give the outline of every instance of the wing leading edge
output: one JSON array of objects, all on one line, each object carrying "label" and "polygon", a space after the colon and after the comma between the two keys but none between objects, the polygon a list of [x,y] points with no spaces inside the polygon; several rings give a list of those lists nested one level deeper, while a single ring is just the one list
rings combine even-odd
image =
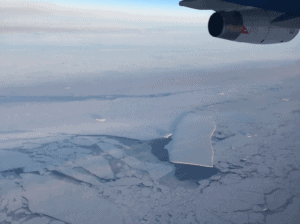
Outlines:
[{"label": "wing leading edge", "polygon": [[243,5],[234,3],[226,2],[222,0],[182,0],[184,1],[180,1],[179,4],[180,6],[184,6],[190,8],[201,10],[206,10],[223,11],[227,11],[240,10],[251,9],[255,7],[247,6]]}]

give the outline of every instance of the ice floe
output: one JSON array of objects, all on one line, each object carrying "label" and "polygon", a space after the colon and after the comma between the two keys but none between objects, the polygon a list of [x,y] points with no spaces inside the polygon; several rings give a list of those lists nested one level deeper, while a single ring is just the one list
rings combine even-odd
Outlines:
[{"label": "ice floe", "polygon": [[17,152],[2,150],[0,148],[0,171],[5,171],[14,169],[22,167],[32,166],[33,161],[32,160],[29,156],[29,155]]},{"label": "ice floe", "polygon": [[204,115],[200,113],[198,114],[193,113],[186,115],[178,125],[170,143],[165,147],[168,149],[170,156],[170,161],[176,163],[191,164],[211,167],[213,164],[213,149],[211,145],[211,136],[215,129],[212,116]]},{"label": "ice floe", "polygon": [[71,165],[74,167],[81,167],[100,178],[110,179],[114,178],[114,174],[112,170],[110,165],[109,165],[108,161],[101,156],[88,156],[85,158],[83,158],[76,161]]}]

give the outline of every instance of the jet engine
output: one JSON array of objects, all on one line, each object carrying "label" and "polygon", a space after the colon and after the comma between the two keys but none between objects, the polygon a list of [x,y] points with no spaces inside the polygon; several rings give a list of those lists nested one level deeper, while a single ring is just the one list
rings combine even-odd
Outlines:
[{"label": "jet engine", "polygon": [[254,10],[234,11],[223,11],[217,12],[212,15],[209,20],[208,28],[209,32],[212,36],[228,40],[257,44],[271,44],[278,43],[287,42],[293,39],[298,33],[300,29],[295,29],[276,26],[271,24],[271,21],[281,15],[276,12],[268,11],[257,9]]}]

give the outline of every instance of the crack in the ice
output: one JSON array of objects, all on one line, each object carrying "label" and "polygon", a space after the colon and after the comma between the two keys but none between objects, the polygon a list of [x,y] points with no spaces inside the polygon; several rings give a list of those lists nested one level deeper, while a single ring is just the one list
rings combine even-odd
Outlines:
[{"label": "crack in the ice", "polygon": [[74,184],[87,184],[90,188],[92,185],[93,184],[83,181],[79,180],[71,176],[65,174],[56,170],[49,170],[49,171],[54,177],[64,181],[73,183]]},{"label": "crack in the ice", "polygon": [[112,100],[130,98],[160,98],[187,93],[192,92],[193,90],[191,91],[180,91],[164,93],[145,95],[127,95],[123,94],[107,95],[99,95],[77,96],[5,96],[5,97],[1,99],[0,103],[8,103],[27,102],[41,102],[45,103],[50,102],[65,102],[80,101],[84,101],[93,99],[100,100]]},{"label": "crack in the ice", "polygon": [[72,168],[75,169],[77,172],[79,168],[80,169],[85,170],[83,171],[87,173],[85,174],[87,174],[94,177],[99,181],[102,183],[114,182],[115,181],[120,178],[111,178],[113,179],[107,178],[102,178],[92,173],[86,169],[80,166],[75,166],[77,167]]}]

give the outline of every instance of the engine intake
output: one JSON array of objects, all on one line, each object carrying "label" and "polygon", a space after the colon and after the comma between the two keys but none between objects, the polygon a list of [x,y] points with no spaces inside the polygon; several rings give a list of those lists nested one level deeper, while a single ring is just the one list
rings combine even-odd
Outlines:
[{"label": "engine intake", "polygon": [[214,13],[210,18],[208,25],[209,32],[213,37],[217,37],[230,40],[235,40],[239,37],[242,32],[243,28],[243,21],[241,13],[237,12],[225,12],[223,13]]},{"label": "engine intake", "polygon": [[291,40],[298,34],[299,30],[295,29],[280,27],[271,24],[271,21],[279,16],[278,13],[266,11],[258,9],[252,10],[222,12],[217,12],[212,15],[209,20],[208,26],[208,30],[211,36],[224,39],[229,40],[240,42],[252,43],[257,44],[271,44],[276,43],[287,42]]}]

